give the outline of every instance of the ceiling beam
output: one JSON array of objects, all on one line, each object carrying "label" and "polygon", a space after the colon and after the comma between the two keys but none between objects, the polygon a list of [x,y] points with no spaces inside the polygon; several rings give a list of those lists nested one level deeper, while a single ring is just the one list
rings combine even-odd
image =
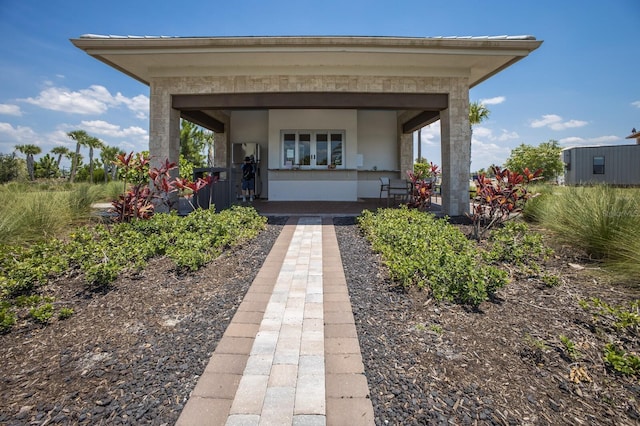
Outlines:
[{"label": "ceiling beam", "polygon": [[424,111],[403,123],[402,128],[402,133],[411,133],[421,128],[438,120],[440,115],[439,111]]},{"label": "ceiling beam", "polygon": [[198,125],[206,128],[216,133],[224,133],[225,129],[224,123],[199,110],[190,110],[188,111],[181,111],[180,117],[184,119]]},{"label": "ceiling beam", "polygon": [[278,92],[274,93],[249,93],[172,95],[172,107],[181,111],[216,109],[368,109],[375,109],[440,111],[448,107],[448,94],[398,93],[327,92]]}]

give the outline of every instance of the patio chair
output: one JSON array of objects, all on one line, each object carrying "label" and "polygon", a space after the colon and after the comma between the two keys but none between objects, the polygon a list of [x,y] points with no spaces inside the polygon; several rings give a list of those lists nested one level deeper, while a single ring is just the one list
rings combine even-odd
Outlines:
[{"label": "patio chair", "polygon": [[381,177],[379,178],[380,182],[380,193],[379,197],[381,200],[383,192],[386,192],[387,198],[389,195],[389,187],[390,181],[389,177]]}]

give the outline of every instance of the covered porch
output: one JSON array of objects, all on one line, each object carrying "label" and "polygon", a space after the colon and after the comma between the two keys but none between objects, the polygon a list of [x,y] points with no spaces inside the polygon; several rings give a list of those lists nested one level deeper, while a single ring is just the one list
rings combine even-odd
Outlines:
[{"label": "covered porch", "polygon": [[[377,177],[385,174],[397,179],[413,168],[413,132],[437,120],[441,121],[443,214],[458,216],[469,211],[468,188],[470,160],[469,89],[525,57],[542,43],[531,36],[421,38],[397,37],[123,37],[86,35],[72,41],[75,45],[96,58],[150,86],[150,151],[153,161],[178,160],[180,119],[184,118],[215,132],[215,166],[233,168],[232,144],[249,142],[259,144],[264,153],[261,168],[269,201],[350,202],[375,197]],[[332,168],[317,160],[324,140],[317,136],[322,133],[341,135],[335,146],[341,151],[331,159]]]}]

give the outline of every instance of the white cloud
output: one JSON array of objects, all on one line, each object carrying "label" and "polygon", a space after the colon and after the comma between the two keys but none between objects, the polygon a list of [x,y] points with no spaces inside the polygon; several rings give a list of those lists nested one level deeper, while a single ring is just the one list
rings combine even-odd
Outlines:
[{"label": "white cloud", "polygon": [[630,104],[635,107],[640,108],[640,101],[635,101]]},{"label": "white cloud", "polygon": [[617,136],[609,135],[611,136],[603,136],[590,138],[572,137],[563,138],[558,141],[561,145],[573,146],[598,145],[602,145],[611,144],[621,140],[621,138]]},{"label": "white cloud", "polygon": [[588,121],[578,120],[572,120],[564,121],[562,117],[558,115],[552,114],[546,114],[548,115],[543,115],[541,119],[535,120],[531,122],[531,127],[534,128],[544,127],[548,127],[553,130],[564,130],[570,128],[575,128],[582,127],[588,124]]},{"label": "white cloud", "polygon": [[502,129],[501,134],[496,139],[499,141],[506,141],[510,140],[519,139],[520,137],[518,133],[514,131],[509,131],[505,129]]},{"label": "white cloud", "polygon": [[421,140],[424,145],[431,147],[440,147],[440,120],[430,125],[426,126],[421,129]]},{"label": "white cloud", "polygon": [[28,144],[40,145],[42,139],[34,130],[29,127],[21,126],[14,127],[11,123],[1,122],[0,125],[0,145],[9,148],[9,151],[12,151],[15,145]]},{"label": "white cloud", "polygon": [[481,126],[477,126],[473,128],[472,137],[475,137],[492,141],[497,141],[502,142],[510,140],[518,139],[519,137],[518,133],[514,131],[509,131],[505,129],[501,129],[499,136],[494,135],[493,130],[489,128]]},{"label": "white cloud", "polygon": [[473,128],[472,137],[489,138],[489,139],[493,138],[493,133],[491,129],[485,127],[479,126],[477,126]]},{"label": "white cloud", "polygon": [[141,119],[145,119],[148,115],[149,111],[149,103],[150,101],[148,97],[144,95],[138,95],[132,98],[127,98],[119,93],[118,93],[116,97],[117,99],[128,107],[128,109],[135,113],[137,118]]},{"label": "white cloud", "polygon": [[589,141],[591,141],[595,143],[610,143],[615,142],[620,140],[621,138],[611,135],[609,136],[603,136],[594,138],[590,138]]},{"label": "white cloud", "polygon": [[[502,165],[509,156],[513,147],[505,142],[521,139],[517,132],[504,129],[501,130],[499,135],[495,136],[492,129],[482,126],[474,126],[472,134],[471,165],[471,170],[476,170],[482,168],[487,168],[492,164]],[[422,156],[439,165],[442,165],[440,141],[440,122],[438,121],[422,129],[422,137],[423,149]]]},{"label": "white cloud", "polygon": [[502,165],[509,156],[512,148],[507,146],[503,146],[490,142],[484,142],[473,138],[471,151],[472,155],[471,170],[477,170],[481,168],[488,168],[491,164]]},{"label": "white cloud", "polygon": [[566,138],[560,139],[558,142],[562,145],[578,145],[586,143],[584,138],[576,137],[568,137]]},{"label": "white cloud", "polygon": [[550,115],[543,115],[542,119],[538,120],[534,120],[531,124],[531,127],[535,128],[547,126],[560,122],[561,122],[562,118],[560,116],[552,114],[548,114]]},{"label": "white cloud", "polygon": [[91,121],[82,121],[80,126],[90,134],[95,134],[104,136],[121,138],[124,137],[147,137],[147,131],[141,127],[133,126],[125,128],[122,128],[118,125],[109,123],[102,120],[95,120]]},{"label": "white cloud", "polygon": [[0,114],[16,116],[22,116],[22,112],[19,106],[15,105],[7,104],[0,104]]},{"label": "white cloud", "polygon": [[99,115],[105,113],[108,109],[123,105],[136,114],[136,118],[145,118],[149,110],[149,100],[147,96],[143,95],[139,95],[132,98],[128,98],[119,93],[114,96],[103,86],[97,85],[93,85],[88,88],[77,91],[72,91],[66,88],[60,87],[49,87],[40,92],[39,97],[22,99],[26,102],[40,107],[46,109],[86,115],[93,114]]},{"label": "white cloud", "polygon": [[494,105],[503,103],[506,101],[506,97],[502,96],[498,96],[493,98],[481,99],[479,102],[484,105]]},{"label": "white cloud", "polygon": [[588,124],[588,122],[580,120],[570,120],[563,123],[557,123],[553,125],[549,126],[554,130],[563,130],[569,128],[575,128],[582,127]]}]

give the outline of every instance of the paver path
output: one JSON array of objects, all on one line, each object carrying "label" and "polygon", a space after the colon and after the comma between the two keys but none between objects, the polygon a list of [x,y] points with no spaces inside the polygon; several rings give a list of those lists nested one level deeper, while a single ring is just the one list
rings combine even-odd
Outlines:
[{"label": "paver path", "polygon": [[352,425],[374,425],[372,408],[353,317],[334,228],[330,218],[315,217],[290,218],[277,240],[232,320],[178,420],[177,425]]}]

